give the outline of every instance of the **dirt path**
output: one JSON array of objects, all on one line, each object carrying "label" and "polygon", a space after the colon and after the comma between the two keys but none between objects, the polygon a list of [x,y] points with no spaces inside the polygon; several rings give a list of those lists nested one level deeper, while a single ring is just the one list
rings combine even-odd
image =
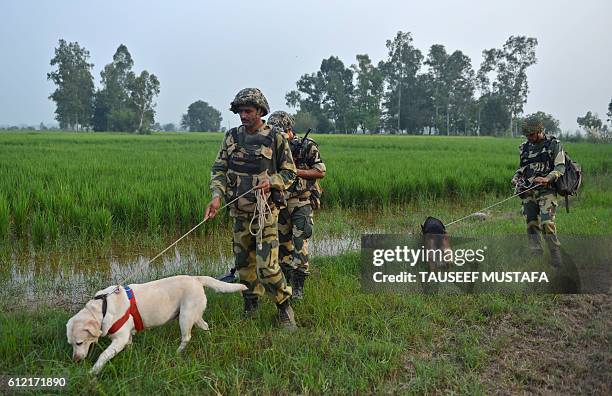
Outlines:
[{"label": "dirt path", "polygon": [[547,310],[546,325],[533,323],[521,323],[514,317],[507,316],[491,327],[490,343],[498,343],[495,355],[483,372],[482,380],[487,392],[498,394],[515,394],[519,393],[540,394],[593,394],[610,395],[612,390],[612,295],[580,295],[578,296],[559,296],[556,308]]},{"label": "dirt path", "polygon": [[[407,351],[403,370],[398,376],[400,381],[390,386],[390,393],[429,393],[436,394],[459,393],[480,393],[502,395],[532,394],[545,395],[612,395],[612,295],[558,295],[551,301],[542,301],[544,305],[536,315],[527,304],[524,311],[516,310],[479,323],[458,321],[452,328],[441,329],[432,342],[417,349]],[[460,341],[466,334],[470,334],[469,349],[476,352],[477,357],[472,364],[465,362],[465,344]]]}]

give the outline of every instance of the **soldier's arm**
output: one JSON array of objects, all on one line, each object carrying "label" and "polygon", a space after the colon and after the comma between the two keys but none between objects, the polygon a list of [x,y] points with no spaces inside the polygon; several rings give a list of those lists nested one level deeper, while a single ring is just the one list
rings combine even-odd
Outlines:
[{"label": "soldier's arm", "polygon": [[306,179],[321,179],[325,177],[326,167],[320,156],[320,152],[316,144],[310,142],[309,144],[308,151],[306,157],[306,162],[309,169],[297,169],[297,176]]},{"label": "soldier's arm", "polygon": [[211,173],[211,179],[210,186],[213,198],[217,197],[223,198],[226,193],[226,174],[228,167],[228,156],[227,152],[229,133],[227,133],[222,141],[220,150],[215,161],[212,166]]},{"label": "soldier's arm", "polygon": [[296,178],[296,169],[287,139],[277,132],[276,137],[276,157],[277,173],[270,176],[270,187],[275,189],[282,190],[288,189]]},{"label": "soldier's arm", "polygon": [[556,181],[559,177],[563,175],[565,171],[565,154],[562,146],[560,141],[556,140],[552,142],[553,146],[553,170],[546,176],[547,182],[552,182]]}]

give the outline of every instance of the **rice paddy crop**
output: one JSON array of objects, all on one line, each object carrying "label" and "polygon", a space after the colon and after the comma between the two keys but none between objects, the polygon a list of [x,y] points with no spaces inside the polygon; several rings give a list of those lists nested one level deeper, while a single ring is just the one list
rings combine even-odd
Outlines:
[{"label": "rice paddy crop", "polygon": [[[63,240],[101,240],[134,233],[175,235],[186,231],[203,218],[205,207],[210,198],[209,186],[210,168],[216,156],[222,137],[221,133],[177,133],[146,136],[100,133],[37,133],[9,132],[0,134],[0,240],[31,240],[37,247]],[[323,203],[324,207],[359,208],[382,207],[413,202],[434,202],[442,200],[465,202],[485,194],[504,196],[512,193],[509,181],[517,165],[519,139],[394,136],[356,136],[320,135],[316,137],[328,170],[322,185],[324,190]],[[608,180],[611,166],[610,146],[585,143],[565,144],[571,155],[583,165],[587,178]],[[608,193],[599,189],[589,191],[595,201],[609,202]],[[197,232],[204,233],[224,218],[220,217],[200,228]]]}]

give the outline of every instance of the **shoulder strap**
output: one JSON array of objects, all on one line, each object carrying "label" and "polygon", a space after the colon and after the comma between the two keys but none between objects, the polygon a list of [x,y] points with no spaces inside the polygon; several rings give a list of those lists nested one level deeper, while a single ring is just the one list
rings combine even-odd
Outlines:
[{"label": "shoulder strap", "polygon": [[234,141],[234,143],[238,144],[238,128],[234,127],[235,128],[231,128],[229,132],[231,135]]},{"label": "shoulder strap", "polygon": [[277,152],[277,143],[276,141],[278,132],[277,132],[276,128],[271,128],[272,146],[272,174],[276,174],[277,172],[277,160],[276,156]]}]

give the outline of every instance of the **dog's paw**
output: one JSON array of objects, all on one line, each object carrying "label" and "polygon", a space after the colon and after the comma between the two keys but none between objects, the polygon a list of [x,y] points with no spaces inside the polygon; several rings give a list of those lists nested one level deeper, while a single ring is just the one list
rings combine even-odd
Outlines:
[{"label": "dog's paw", "polygon": [[203,330],[207,331],[209,330],[209,326],[207,322],[202,319],[198,321],[197,320],[196,325]]}]

